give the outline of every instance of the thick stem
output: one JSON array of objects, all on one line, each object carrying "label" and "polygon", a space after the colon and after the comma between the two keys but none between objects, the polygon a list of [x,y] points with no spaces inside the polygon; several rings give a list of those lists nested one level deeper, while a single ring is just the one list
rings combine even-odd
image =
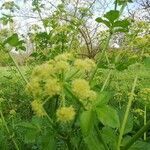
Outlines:
[{"label": "thick stem", "polygon": [[120,148],[123,136],[124,132],[128,117],[132,103],[132,102],[134,98],[134,91],[136,86],[137,80],[137,78],[138,80],[137,75],[134,80],[133,86],[132,87],[131,94],[129,98],[128,104],[126,110],[123,120],[122,125],[120,131],[118,142],[117,146],[117,150],[120,150]]}]

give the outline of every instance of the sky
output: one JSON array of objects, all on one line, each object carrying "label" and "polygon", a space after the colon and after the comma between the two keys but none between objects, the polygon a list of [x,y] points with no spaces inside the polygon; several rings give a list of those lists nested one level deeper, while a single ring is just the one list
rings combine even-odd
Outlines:
[{"label": "sky", "polygon": [[[25,16],[23,17],[15,17],[14,19],[15,25],[14,23],[15,28],[18,33],[22,34],[26,33],[30,25],[31,26],[33,24],[42,24],[38,22],[40,21],[34,18],[38,18],[38,14],[34,13],[31,11],[32,7],[32,0],[27,0],[26,4],[25,2],[24,4],[24,0],[12,0],[17,4],[20,8],[20,10],[15,13],[15,16]],[[100,10],[105,10],[105,12],[114,8],[113,1],[115,0],[100,0],[101,3],[107,2],[109,1],[110,3],[105,3],[106,9],[102,8],[97,4],[96,6],[95,4],[93,18],[91,21],[90,19],[91,23],[92,27],[97,22],[93,21],[96,20],[94,19],[102,15],[104,12]],[[13,1],[11,0],[0,0],[0,7],[4,2]],[[133,9],[136,9],[137,5],[133,4],[130,4],[129,7]],[[55,2],[54,4],[54,0],[49,0],[52,4],[57,5],[58,1],[59,0],[55,0]],[[5,11],[1,11],[0,9],[0,18],[2,15],[2,13],[8,13]],[[50,7],[46,1],[48,0],[43,0],[48,8],[49,7]],[[43,17],[47,15],[45,11],[42,15],[43,15]],[[127,15],[127,9],[124,14],[125,15]],[[0,25],[0,29],[1,27],[3,25]]]}]

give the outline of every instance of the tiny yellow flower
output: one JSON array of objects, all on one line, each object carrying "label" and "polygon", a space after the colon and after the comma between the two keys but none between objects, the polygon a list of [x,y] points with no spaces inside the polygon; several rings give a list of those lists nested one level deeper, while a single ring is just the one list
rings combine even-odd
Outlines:
[{"label": "tiny yellow flower", "polygon": [[72,83],[72,89],[75,94],[76,95],[80,98],[83,99],[87,99],[89,96],[90,87],[88,81],[87,81],[83,79],[75,79]]},{"label": "tiny yellow flower", "polygon": [[52,78],[52,79],[47,80],[46,84],[45,85],[45,91],[47,95],[51,96],[51,97],[60,93],[61,91],[61,86],[57,80],[57,79]]},{"label": "tiny yellow flower", "polygon": [[31,80],[29,84],[27,84],[26,89],[28,92],[33,94],[34,97],[35,95],[35,97],[39,95],[41,92],[41,88],[39,82],[40,81],[36,78],[35,78]]},{"label": "tiny yellow flower", "polygon": [[139,109],[135,109],[134,112],[142,116],[143,114],[144,116],[144,111],[143,110],[138,108]]},{"label": "tiny yellow flower", "polygon": [[90,90],[89,93],[89,100],[93,101],[96,100],[97,95],[95,91]]},{"label": "tiny yellow flower", "polygon": [[40,101],[36,100],[34,100],[34,102],[33,100],[31,104],[32,108],[32,109],[34,112],[38,117],[42,117],[42,116],[46,115],[46,114],[42,105]]},{"label": "tiny yellow flower", "polygon": [[55,64],[55,71],[59,73],[61,73],[69,70],[70,66],[68,62],[64,61],[57,61]]},{"label": "tiny yellow flower", "polygon": [[9,115],[15,116],[16,115],[16,111],[13,109],[12,110],[11,109],[9,113],[11,114]]},{"label": "tiny yellow flower", "polygon": [[70,53],[64,53],[62,54],[61,54],[55,57],[55,61],[65,61],[72,60],[73,59],[73,55]]},{"label": "tiny yellow flower", "polygon": [[90,59],[87,58],[83,60],[81,59],[76,59],[74,63],[74,66],[78,69],[82,71],[90,71],[94,68],[95,68],[96,65],[94,61]]},{"label": "tiny yellow flower", "polygon": [[54,66],[51,64],[46,63],[44,64],[43,64],[39,66],[35,67],[35,70],[34,68],[33,72],[31,76],[32,78],[36,77],[37,78],[38,77],[42,79],[48,78],[49,77],[55,73],[54,70]]},{"label": "tiny yellow flower", "polygon": [[62,107],[58,109],[56,113],[58,120],[58,121],[65,122],[72,121],[74,119],[75,115],[75,111],[73,107],[71,106],[69,107]]}]

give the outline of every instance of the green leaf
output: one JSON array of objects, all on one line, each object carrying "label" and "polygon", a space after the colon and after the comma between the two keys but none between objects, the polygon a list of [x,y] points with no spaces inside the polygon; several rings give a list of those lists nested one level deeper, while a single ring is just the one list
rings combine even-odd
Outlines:
[{"label": "green leaf", "polygon": [[18,126],[30,129],[36,129],[36,127],[33,123],[27,122],[22,122],[15,125]]},{"label": "green leaf", "polygon": [[150,150],[150,143],[139,141],[135,142],[136,143],[132,146],[130,146],[132,147],[128,149],[131,150]]},{"label": "green leaf", "polygon": [[19,46],[18,48],[24,51],[26,50],[26,47],[24,46]]},{"label": "green leaf", "polygon": [[81,116],[80,117],[80,124],[81,130],[84,136],[88,136],[93,128],[94,127],[94,123],[93,120],[94,122],[93,115],[94,117],[94,112],[91,110],[86,111],[82,112]]},{"label": "green leaf", "polygon": [[99,92],[97,96],[97,98],[95,102],[96,102],[95,105],[98,106],[106,105],[108,103],[112,96],[112,93],[108,91],[102,91],[104,92]]},{"label": "green leaf", "polygon": [[98,107],[96,109],[97,115],[99,120],[106,126],[108,126],[114,128],[118,128],[120,125],[119,121],[119,117],[117,111],[113,108],[107,105],[102,105],[104,106]]},{"label": "green leaf", "polygon": [[108,19],[110,23],[114,23],[115,20],[119,18],[119,11],[115,10],[112,10],[108,12],[103,16]]},{"label": "green leaf", "polygon": [[88,148],[88,150],[105,150],[102,144],[98,139],[96,135],[96,133],[91,133],[90,135],[84,138],[84,140]]},{"label": "green leaf", "polygon": [[35,142],[37,137],[38,137],[39,131],[40,130],[34,129],[35,130],[31,129],[33,130],[30,129],[28,130],[27,130],[24,137],[25,141],[25,143],[34,143]]},{"label": "green leaf", "polygon": [[111,150],[116,150],[117,149],[116,146],[117,148],[117,143],[118,139],[116,135],[115,130],[109,127],[104,127],[101,132],[103,139],[105,139],[105,142],[113,149]]},{"label": "green leaf", "polygon": [[103,19],[99,17],[95,19],[97,20],[96,21],[99,23],[102,23],[106,25],[108,27],[110,27],[110,25],[109,21]]},{"label": "green leaf", "polygon": [[117,0],[118,5],[121,5],[129,3],[127,2],[131,3],[134,1],[132,0]]},{"label": "green leaf", "polygon": [[41,137],[42,145],[41,149],[44,150],[56,150],[56,145],[55,136],[54,135],[50,133],[49,135],[47,132],[47,134]]},{"label": "green leaf", "polygon": [[116,28],[115,27],[114,32],[118,33],[116,32],[124,32],[124,33],[129,31],[129,29],[127,28]]},{"label": "green leaf", "polygon": [[120,21],[115,21],[113,27],[117,27],[128,28],[128,27],[130,24],[131,23],[127,20],[122,20]]},{"label": "green leaf", "polygon": [[146,57],[148,58],[145,58],[143,64],[144,62],[144,67],[148,69],[150,68],[150,57]]},{"label": "green leaf", "polygon": [[7,43],[11,45],[12,46],[17,46],[19,41],[18,34],[14,33],[16,34],[14,34],[8,38],[4,41],[4,44],[8,44]]}]

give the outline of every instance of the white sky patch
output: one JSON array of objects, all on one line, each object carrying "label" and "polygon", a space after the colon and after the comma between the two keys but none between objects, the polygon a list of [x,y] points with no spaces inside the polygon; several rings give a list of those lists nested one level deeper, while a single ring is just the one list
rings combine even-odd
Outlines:
[{"label": "white sky patch", "polygon": [[[27,0],[25,4],[23,0],[12,0],[17,4],[20,8],[20,10],[17,10],[13,15],[17,17],[14,17],[14,25],[15,31],[16,31],[21,34],[26,34],[28,31],[30,26],[34,24],[37,24],[41,26],[41,22],[37,13],[32,11],[32,0]],[[98,0],[100,1],[96,3],[93,9],[93,16],[87,21],[90,23],[88,23],[91,27],[91,29],[95,27],[96,23],[95,20],[97,17],[101,17],[104,13],[112,9],[114,9],[114,0]],[[57,6],[60,2],[60,0],[42,0],[43,4],[45,4],[45,10],[42,10],[42,17],[44,18],[51,15],[55,8],[53,7],[52,6],[52,5]],[[4,2],[13,1],[11,0],[0,0],[0,7]],[[83,2],[78,7],[85,6],[85,2],[88,2],[85,0],[80,0]],[[70,5],[68,5],[68,9],[73,9],[73,7],[70,3]],[[0,17],[2,16],[1,13],[7,13],[5,10],[5,12],[0,10]],[[129,4],[129,6],[133,7],[135,5],[133,4]],[[101,26],[100,27],[103,31],[103,26]],[[127,15],[127,11],[123,14]],[[1,25],[0,23],[0,28],[2,28]]]}]

